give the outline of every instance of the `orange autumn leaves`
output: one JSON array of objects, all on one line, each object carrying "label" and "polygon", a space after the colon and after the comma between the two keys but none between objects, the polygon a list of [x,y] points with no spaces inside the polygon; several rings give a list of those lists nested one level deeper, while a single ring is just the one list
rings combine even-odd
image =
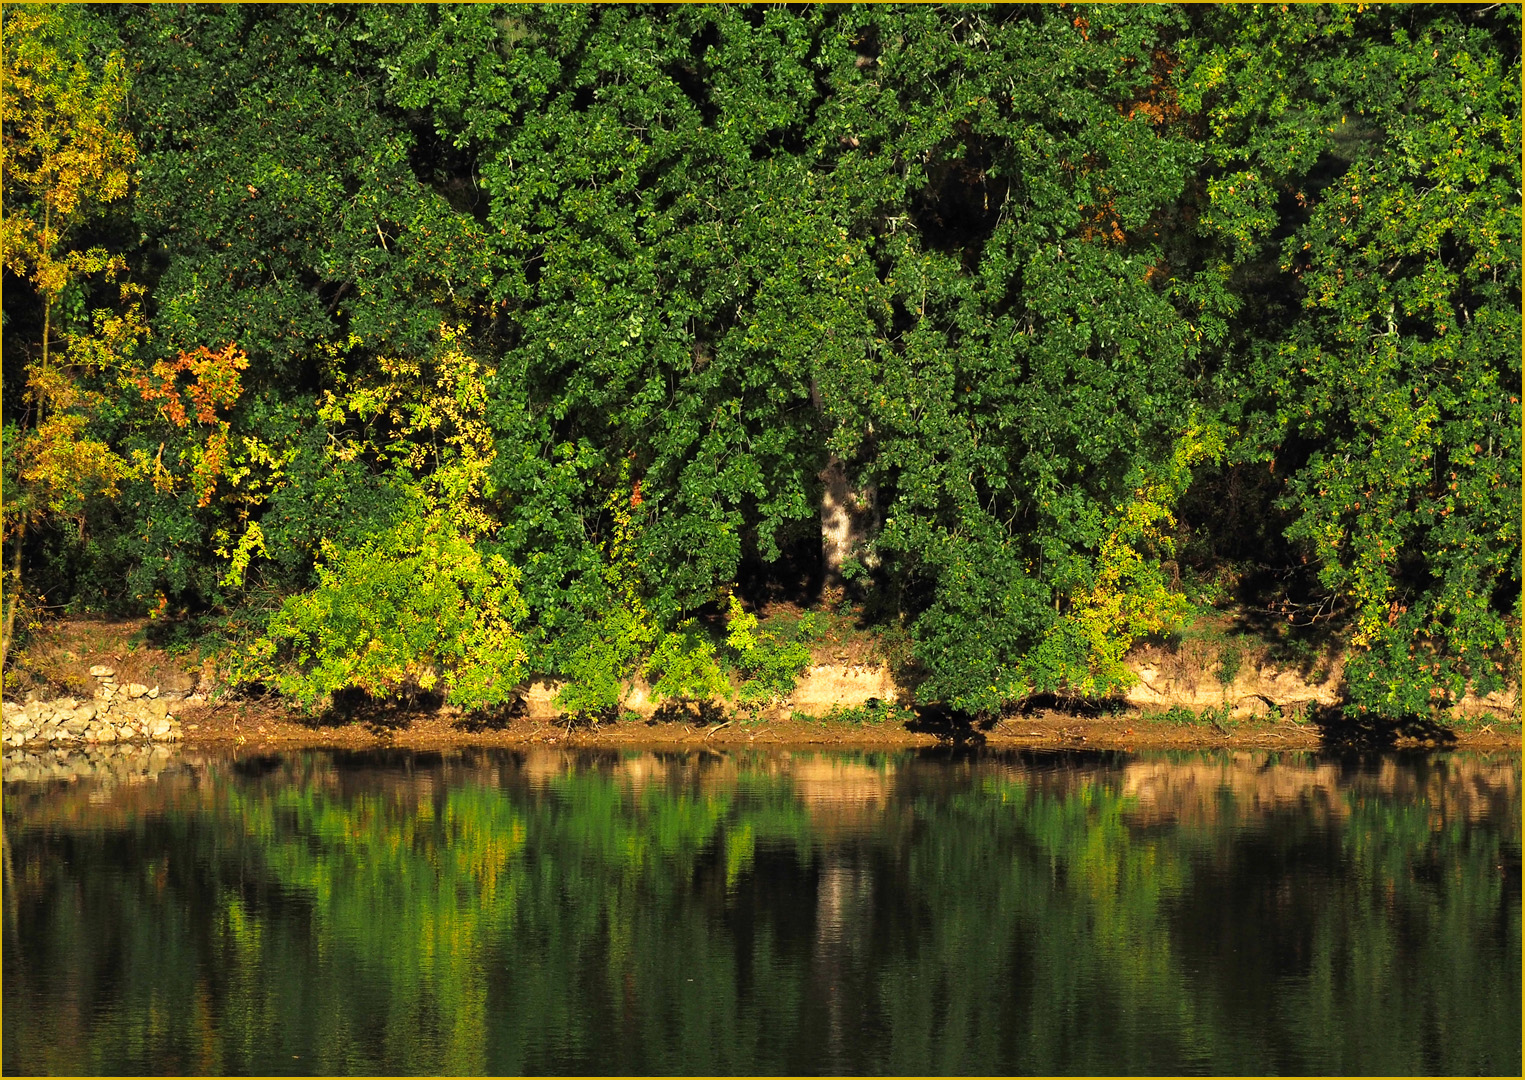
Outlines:
[{"label": "orange autumn leaves", "polygon": [[[164,442],[155,456],[140,455],[130,464],[107,445],[85,434],[91,412],[100,405],[100,394],[85,391],[66,364],[33,371],[28,396],[46,407],[36,425],[20,433],[13,449],[19,481],[28,489],[26,499],[12,499],[11,513],[36,520],[49,514],[79,515],[82,499],[92,492],[115,498],[120,480],[152,472],[156,489],[171,492],[179,481],[164,461]],[[158,405],[158,414],[180,429],[211,429],[178,456],[190,463],[189,482],[196,494],[198,507],[209,506],[228,461],[230,424],[217,413],[233,405],[242,391],[240,372],[248,366],[247,356],[234,343],[214,351],[203,346],[182,354],[174,361],[157,361],[149,371],[126,375],[123,382],[138,389],[146,403]],[[180,382],[183,374],[191,376],[188,384]]]},{"label": "orange autumn leaves", "polygon": [[[1130,120],[1142,118],[1160,130],[1188,119],[1178,103],[1174,77],[1180,61],[1168,51],[1157,47],[1149,56],[1150,84],[1130,100],[1118,102],[1115,106],[1118,114]],[[1128,241],[1113,202],[1116,192],[1104,185],[1097,189],[1095,203],[1082,206],[1083,222],[1079,231],[1083,240],[1123,245]],[[1079,169],[1081,175],[1091,171],[1098,163],[1088,155]],[[1075,24],[1084,37],[1089,23],[1077,17]],[[1160,271],[1152,266],[1146,273],[1146,280],[1150,280]],[[1124,62],[1130,68],[1137,62],[1130,58]]]},{"label": "orange autumn leaves", "polygon": [[[91,378],[114,371],[121,386],[135,386],[175,427],[210,426],[212,430],[180,456],[190,461],[190,480],[200,507],[208,506],[228,458],[228,425],[216,413],[236,401],[247,356],[232,343],[216,351],[201,346],[143,372],[133,357],[149,333],[142,311],[143,287],[125,283],[121,288],[121,311],[97,310],[91,319],[67,322],[56,317],[59,301],[71,287],[86,296],[92,278],[113,279],[127,268],[123,255],[98,246],[74,247],[107,206],[129,195],[139,154],[125,117],[130,84],[127,61],[117,49],[97,57],[88,20],[70,7],[6,8],[0,98],[7,125],[0,143],[0,170],[4,175],[0,254],[6,268],[34,286],[42,302],[42,332],[29,359],[20,428],[8,436],[7,459],[17,485],[7,493],[5,527],[7,538],[55,514],[82,522],[83,504],[92,494],[116,498],[121,481],[153,471],[155,486],[173,488],[176,479],[163,467],[164,444],[156,456],[139,455],[131,462],[91,434],[91,423],[108,401],[102,385]],[[181,375],[191,377],[182,392]]]},{"label": "orange autumn leaves", "polygon": [[[192,464],[190,482],[197,496],[197,507],[210,505],[217,481],[228,461],[229,422],[218,417],[218,409],[232,407],[241,392],[241,372],[248,367],[248,356],[232,342],[215,351],[203,346],[182,353],[173,361],[157,361],[149,372],[130,378],[146,403],[157,404],[159,414],[182,430],[194,423],[212,428],[202,444],[194,446],[187,452]],[[159,458],[155,460],[155,484],[162,490],[173,487],[173,477],[162,468],[162,444]],[[181,375],[190,375],[190,382],[182,386]]]}]

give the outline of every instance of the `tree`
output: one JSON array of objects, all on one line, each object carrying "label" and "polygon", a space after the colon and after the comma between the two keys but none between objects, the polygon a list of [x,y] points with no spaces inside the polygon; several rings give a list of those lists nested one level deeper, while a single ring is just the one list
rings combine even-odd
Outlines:
[{"label": "tree", "polygon": [[1182,195],[1196,152],[1174,108],[1171,50],[1183,24],[1170,9],[873,11],[853,20],[855,46],[833,71],[833,184],[858,203],[864,272],[843,292],[865,296],[860,321],[827,323],[821,333],[855,335],[858,355],[822,368],[821,392],[834,426],[831,444],[878,491],[885,525],[873,548],[883,562],[877,586],[912,631],[926,697],[972,711],[995,710],[1036,690],[1102,694],[1127,678],[1114,661],[1141,627],[1166,628],[1179,605],[1169,594],[1165,547],[1132,540],[1129,574],[1138,620],[1092,619],[1091,601],[1117,588],[1116,543],[1135,508],[1179,489],[1153,486],[1171,467],[1190,420],[1189,365],[1199,349],[1161,274],[1170,208]]},{"label": "tree", "polygon": [[[211,7],[191,5],[6,15],[81,64],[27,60],[7,141],[7,271],[33,283],[7,293],[6,345],[37,338],[31,413],[7,442],[7,483],[89,538],[54,579],[88,602],[243,612],[265,624],[276,656],[350,654],[322,631],[324,597],[358,596],[408,622],[405,581],[454,581],[417,625],[477,626],[475,606],[511,583],[524,670],[568,679],[567,709],[606,715],[641,672],[672,698],[722,692],[721,663],[761,686],[785,677],[720,640],[726,602],[748,575],[811,551],[844,503],[859,502],[852,543],[803,555],[818,576],[840,572],[871,619],[904,625],[922,698],[989,713],[1036,692],[1103,696],[1124,686],[1132,643],[1181,625],[1192,580],[1232,562],[1277,564],[1235,595],[1249,607],[1327,621],[1351,640],[1351,703],[1391,715],[1491,685],[1518,638],[1518,415],[1518,21],[1514,9],[1133,7]],[[340,665],[324,676],[380,689],[463,662],[445,640],[402,639],[385,678]],[[119,193],[137,145],[131,241],[97,211]],[[100,290],[125,261],[141,289],[103,303]],[[130,140],[119,118],[125,55],[134,73]],[[371,572],[383,552],[413,568],[394,582]]]},{"label": "tree", "polygon": [[0,76],[0,113],[5,119],[0,146],[0,186],[4,200],[0,247],[5,269],[31,285],[42,305],[40,335],[29,344],[25,378],[27,411],[5,422],[5,540],[12,548],[0,667],[8,654],[25,591],[22,576],[23,547],[28,528],[50,518],[80,515],[82,503],[93,492],[113,494],[125,465],[112,447],[86,433],[87,422],[101,400],[79,384],[77,368],[105,369],[130,348],[142,330],[136,304],[122,317],[98,311],[94,337],[74,319],[60,331],[56,311],[66,298],[83,308],[82,282],[95,275],[111,278],[125,267],[122,257],[101,246],[74,247],[86,224],[127,193],[137,149],[123,119],[128,83],[124,59],[102,26],[80,8],[32,6],[5,10],[0,26],[4,76]]},{"label": "tree", "polygon": [[[473,276],[481,229],[427,182],[430,147],[418,145],[407,121],[383,101],[385,73],[352,8],[192,7],[125,8],[115,16],[136,69],[132,117],[141,150],[141,178],[133,204],[136,273],[152,288],[154,345],[143,367],[177,363],[206,344],[236,343],[246,360],[239,399],[217,421],[226,460],[216,498],[204,505],[200,489],[152,483],[152,473],[129,482],[90,546],[94,580],[127,581],[127,603],[153,607],[163,596],[179,611],[276,609],[285,597],[311,586],[325,543],[348,547],[390,524],[401,497],[380,443],[360,437],[365,450],[336,458],[322,411],[327,394],[345,398],[365,387],[380,393],[400,379],[397,365],[428,363],[439,345],[439,326],[463,327],[472,340],[492,324]],[[164,418],[140,409],[113,416],[109,436],[127,455],[157,459],[166,434]],[[176,428],[187,470],[210,444]],[[429,429],[409,437],[427,443]]]},{"label": "tree", "polygon": [[1352,653],[1346,668],[1347,693],[1356,710],[1391,717],[1414,715],[1500,685],[1509,653],[1518,650],[1520,579],[1520,324],[1518,11],[1257,9],[1217,13],[1209,21],[1187,95],[1209,123],[1204,231],[1221,243],[1226,259],[1198,279],[1203,293],[1238,286],[1244,321],[1224,367],[1225,386],[1238,386],[1244,439],[1234,451],[1276,477],[1272,493],[1294,551],[1302,555],[1319,610],[1347,619]]}]

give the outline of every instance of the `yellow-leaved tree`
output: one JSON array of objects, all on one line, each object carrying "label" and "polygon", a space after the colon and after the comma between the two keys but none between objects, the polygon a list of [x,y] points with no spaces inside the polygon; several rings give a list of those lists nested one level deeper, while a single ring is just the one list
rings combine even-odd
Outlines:
[{"label": "yellow-leaved tree", "polygon": [[87,436],[88,417],[100,400],[80,386],[79,368],[109,364],[122,357],[146,333],[136,293],[124,288],[124,313],[97,312],[93,334],[60,328],[57,307],[68,288],[95,274],[111,278],[126,268],[122,257],[97,246],[75,247],[83,226],[128,192],[137,149],[124,121],[129,79],[121,53],[101,44],[91,13],[72,6],[7,6],[0,15],[0,114],[5,118],[0,148],[0,254],[5,268],[35,289],[42,311],[40,336],[27,349],[25,391],[19,409],[6,408],[5,425],[4,542],[12,548],[0,664],[7,658],[22,600],[22,548],[27,528],[51,517],[78,516],[87,495],[113,492],[126,464],[106,444]]},{"label": "yellow-leaved tree", "polygon": [[[528,613],[519,591],[520,571],[501,556],[480,551],[476,543],[493,527],[485,502],[488,475],[496,451],[486,418],[489,383],[496,372],[472,356],[464,328],[441,324],[439,346],[423,357],[374,357],[374,365],[361,376],[345,375],[334,350],[333,388],[322,393],[317,414],[330,431],[328,454],[335,465],[361,456],[387,475],[400,508],[370,532],[346,543],[325,536],[318,553],[316,589],[288,597],[240,662],[239,676],[264,680],[301,706],[319,709],[341,691],[358,690],[374,698],[438,689],[450,703],[479,712],[511,706],[526,674],[527,653],[520,627]],[[236,543],[230,532],[219,537],[231,554],[227,584],[238,584],[265,543],[256,523]],[[348,346],[358,351],[364,343],[353,337]]]},{"label": "yellow-leaved tree", "polygon": [[1089,584],[1071,594],[1066,615],[1057,621],[1034,654],[1033,667],[1049,674],[1050,687],[1081,697],[1100,696],[1131,685],[1136,679],[1124,660],[1136,639],[1175,631],[1188,619],[1189,607],[1186,597],[1167,582],[1161,561],[1175,555],[1171,530],[1175,523],[1173,507],[1189,483],[1193,466],[1204,461],[1221,461],[1230,430],[1193,420],[1176,440],[1170,460],[1154,467],[1138,469],[1129,493],[1106,518]]}]

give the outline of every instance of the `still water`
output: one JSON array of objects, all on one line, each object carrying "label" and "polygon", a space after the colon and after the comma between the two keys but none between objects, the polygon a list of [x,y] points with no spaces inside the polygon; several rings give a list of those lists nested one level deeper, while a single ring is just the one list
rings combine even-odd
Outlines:
[{"label": "still water", "polygon": [[65,780],[63,764],[10,768],[4,790],[3,1070],[7,1074],[758,1074],[1520,1074],[1521,1060],[1520,760],[1517,754],[1332,757],[1299,754],[474,752],[446,754],[308,752],[239,760],[196,756],[106,767]]}]

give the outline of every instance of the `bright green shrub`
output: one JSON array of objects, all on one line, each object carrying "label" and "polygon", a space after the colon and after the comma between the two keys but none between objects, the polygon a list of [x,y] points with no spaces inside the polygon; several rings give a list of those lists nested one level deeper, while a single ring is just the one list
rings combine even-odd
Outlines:
[{"label": "bright green shrub", "polygon": [[755,706],[766,705],[791,693],[799,677],[811,663],[811,652],[806,639],[814,633],[814,621],[801,620],[796,640],[788,641],[768,630],[760,630],[757,617],[745,611],[733,595],[729,601],[727,645],[734,656],[737,670],[743,681],[737,695],[742,704]]},{"label": "bright green shrub", "polygon": [[255,644],[244,676],[267,679],[284,695],[309,709],[341,689],[354,688],[385,698],[412,684],[427,690],[440,685],[448,702],[465,707],[492,707],[513,701],[526,674],[526,651],[517,627],[526,614],[517,589],[518,571],[496,555],[485,558],[438,513],[402,521],[353,549],[340,550],[327,543],[317,589],[288,598]]},{"label": "bright green shrub", "polygon": [[732,688],[720,668],[713,643],[691,619],[672,632],[665,635],[654,650],[647,671],[656,678],[652,686],[653,699],[702,702],[732,698]]},{"label": "bright green shrub", "polygon": [[876,698],[872,698],[859,706],[835,706],[828,713],[825,719],[832,722],[879,726],[887,723],[904,725],[915,718],[914,710],[905,705]]},{"label": "bright green shrub", "polygon": [[557,704],[570,719],[596,722],[617,717],[629,681],[637,671],[641,657],[652,640],[653,632],[642,611],[621,603],[599,618],[588,621],[567,636],[574,642],[569,649],[565,641],[560,643],[565,657],[557,670],[567,681],[555,700]]}]

